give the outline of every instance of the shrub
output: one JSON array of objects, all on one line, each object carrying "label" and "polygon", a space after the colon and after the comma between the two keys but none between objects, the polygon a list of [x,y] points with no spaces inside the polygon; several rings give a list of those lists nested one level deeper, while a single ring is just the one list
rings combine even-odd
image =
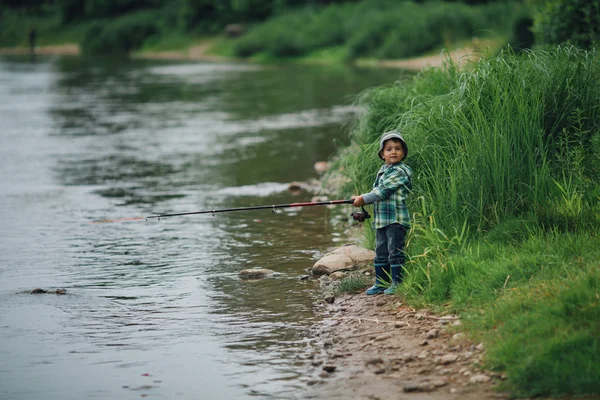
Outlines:
[{"label": "shrub", "polygon": [[539,3],[534,19],[534,30],[538,42],[542,44],[554,45],[559,44],[569,43],[585,49],[591,49],[594,43],[600,41],[600,0],[548,0]]},{"label": "shrub", "polygon": [[98,22],[91,25],[86,34],[81,44],[83,54],[91,55],[125,55],[132,51],[141,47],[146,40],[160,31],[154,13],[151,12],[147,13],[139,13],[124,17],[113,22]]}]

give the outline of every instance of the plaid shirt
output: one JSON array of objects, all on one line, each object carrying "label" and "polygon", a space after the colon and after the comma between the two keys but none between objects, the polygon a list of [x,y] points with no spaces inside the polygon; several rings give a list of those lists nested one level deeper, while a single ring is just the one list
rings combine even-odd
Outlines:
[{"label": "plaid shirt", "polygon": [[374,204],[374,227],[378,229],[394,223],[398,223],[410,228],[410,217],[406,203],[406,199],[412,188],[412,182],[411,180],[412,172],[411,168],[401,162],[391,165],[383,165],[378,172],[373,188],[372,192],[378,197]]}]

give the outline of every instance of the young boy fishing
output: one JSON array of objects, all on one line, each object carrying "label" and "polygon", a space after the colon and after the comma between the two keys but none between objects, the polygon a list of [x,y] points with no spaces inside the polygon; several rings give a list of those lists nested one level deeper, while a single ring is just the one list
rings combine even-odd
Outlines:
[{"label": "young boy fishing", "polygon": [[406,203],[406,199],[412,188],[411,176],[413,171],[403,162],[408,153],[408,147],[401,134],[395,130],[383,134],[380,140],[378,155],[384,162],[377,175],[371,192],[357,196],[352,196],[353,206],[360,207],[369,204],[374,204],[374,226],[376,230],[376,244],[374,264],[375,272],[375,284],[365,291],[368,296],[383,293],[387,295],[393,294],[402,280],[405,257],[405,238],[407,231],[410,227],[410,218]]}]

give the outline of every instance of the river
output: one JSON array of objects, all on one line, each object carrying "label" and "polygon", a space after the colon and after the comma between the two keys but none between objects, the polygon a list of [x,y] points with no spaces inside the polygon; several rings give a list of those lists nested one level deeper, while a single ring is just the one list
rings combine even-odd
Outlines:
[{"label": "river", "polygon": [[[96,220],[213,209],[310,201],[311,193],[290,194],[287,183],[315,178],[314,162],[328,159],[339,143],[348,143],[346,126],[357,110],[351,105],[356,94],[369,87],[396,81],[401,75],[398,71],[345,67],[199,63],[139,60],[119,61],[64,57],[0,57],[0,399],[59,399],[301,399],[307,382],[305,358],[312,348],[306,329],[321,318],[314,304],[319,295],[317,282],[299,280],[327,249],[343,244],[349,206],[280,209],[275,215],[269,210],[94,224]],[[240,270],[255,267],[272,268],[276,275],[261,281],[242,281],[236,276]],[[67,289],[67,295],[27,294],[36,287]]]}]

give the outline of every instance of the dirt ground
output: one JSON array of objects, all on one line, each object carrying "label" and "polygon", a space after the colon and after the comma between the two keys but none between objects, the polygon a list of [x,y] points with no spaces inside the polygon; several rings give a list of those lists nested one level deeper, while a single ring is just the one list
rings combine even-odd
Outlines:
[{"label": "dirt ground", "polygon": [[507,394],[495,389],[506,376],[481,370],[479,366],[485,351],[483,344],[469,343],[460,331],[460,320],[455,316],[436,316],[424,310],[416,310],[403,306],[397,296],[370,296],[360,293],[336,298],[331,305],[324,301],[325,320],[313,328],[312,333],[316,339],[316,350],[307,361],[310,365],[308,398],[323,399],[412,399],[416,400],[455,399],[477,400],[510,398]]}]

